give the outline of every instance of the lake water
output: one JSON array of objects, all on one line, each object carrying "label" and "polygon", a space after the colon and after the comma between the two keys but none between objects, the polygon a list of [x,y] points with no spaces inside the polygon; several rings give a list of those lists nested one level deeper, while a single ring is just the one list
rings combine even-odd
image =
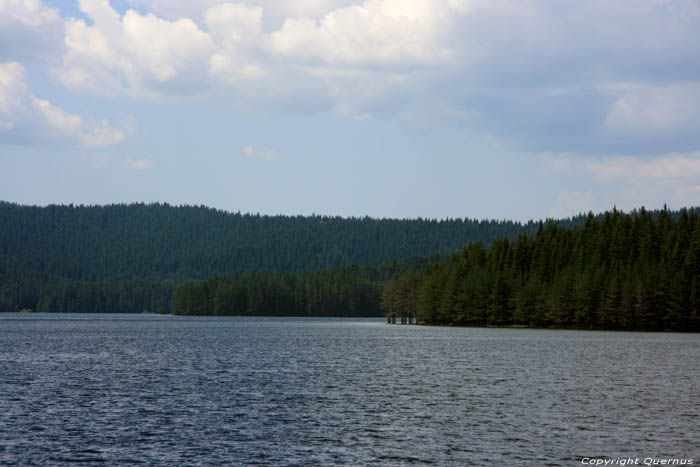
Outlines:
[{"label": "lake water", "polygon": [[0,314],[0,464],[37,465],[87,464],[202,465],[234,464],[283,465],[392,465],[433,463],[437,465],[582,465],[581,458],[639,458],[692,460],[700,464],[700,334],[638,333],[392,326],[375,319],[207,318],[142,315],[72,315]]}]

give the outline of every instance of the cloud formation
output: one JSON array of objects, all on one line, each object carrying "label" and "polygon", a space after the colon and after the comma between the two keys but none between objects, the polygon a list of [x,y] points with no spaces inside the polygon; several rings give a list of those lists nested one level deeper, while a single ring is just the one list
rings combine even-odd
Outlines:
[{"label": "cloud formation", "polygon": [[250,145],[245,145],[242,149],[242,153],[245,157],[250,158],[259,158],[267,160],[276,160],[278,157],[277,151],[271,148],[257,149]]},{"label": "cloud formation", "polygon": [[527,153],[571,151],[580,154],[686,152],[700,148],[700,49],[700,4],[694,0],[641,0],[632,5],[622,0],[599,0],[562,4],[545,0],[347,0],[306,0],[298,2],[263,0],[248,3],[199,0],[189,2],[129,0],[141,9],[117,12],[107,0],[79,0],[79,8],[88,19],[63,18],[38,0],[1,0],[4,24],[16,34],[44,26],[52,35],[39,40],[47,42],[63,31],[61,59],[50,66],[58,80],[73,91],[141,99],[174,99],[189,95],[224,100],[237,111],[311,113],[329,112],[354,118],[393,118],[426,128],[456,125],[473,132],[490,135],[504,145]]},{"label": "cloud formation", "polygon": [[122,142],[130,130],[130,125],[122,129],[115,128],[106,120],[85,119],[79,115],[70,113],[46,100],[35,96],[28,87],[25,68],[17,62],[0,63],[0,142],[21,143],[63,142],[92,147],[106,146]]},{"label": "cloud formation", "polygon": [[574,171],[587,172],[593,175],[598,182],[611,182],[646,183],[656,180],[679,182],[686,180],[700,180],[700,151],[688,153],[669,153],[654,157],[632,156],[584,157],[575,157],[571,155],[547,155],[543,157],[545,162],[542,172],[549,174]]},{"label": "cloud formation", "polygon": [[359,5],[353,5],[337,9],[328,13],[318,20],[311,18],[288,18],[280,29],[266,37],[268,50],[276,56],[296,62],[312,64],[323,64],[336,67],[354,66],[395,70],[451,63],[455,57],[444,26],[449,25],[449,7],[439,2],[428,2],[409,0],[368,0]]},{"label": "cloud formation", "polygon": [[[675,206],[683,206],[700,205],[700,151],[686,153],[671,153],[654,156],[625,156],[585,157],[569,155],[549,155],[544,157],[543,174],[554,175],[564,173],[575,173],[591,176],[599,185],[617,186],[617,198],[621,203],[620,207],[627,208],[639,207],[640,203],[650,206],[659,206],[665,203]],[[563,211],[568,201],[573,206],[579,205],[585,198],[577,197],[564,190],[552,212],[560,212],[559,206]],[[591,197],[588,201],[592,203],[595,199]]]},{"label": "cloud formation", "polygon": [[65,34],[64,22],[58,9],[49,7],[39,0],[0,0],[0,61],[7,60],[17,60],[53,62],[64,53],[63,42]]},{"label": "cloud formation", "polygon": [[86,90],[99,94],[118,95],[125,92],[136,96],[149,95],[158,92],[162,94],[177,94],[195,92],[201,89],[206,80],[208,58],[214,50],[210,36],[200,30],[191,19],[180,19],[172,22],[149,13],[144,15],[130,9],[122,17],[112,8],[107,0],[80,0],[80,8],[92,21],[92,26],[82,19],[70,19],[66,21],[66,42],[67,50],[60,65],[53,70],[64,85],[75,90]]},{"label": "cloud formation", "polygon": [[123,159],[124,167],[129,169],[138,170],[149,170],[153,167],[153,163],[150,159],[142,158],[135,158],[127,157]]}]

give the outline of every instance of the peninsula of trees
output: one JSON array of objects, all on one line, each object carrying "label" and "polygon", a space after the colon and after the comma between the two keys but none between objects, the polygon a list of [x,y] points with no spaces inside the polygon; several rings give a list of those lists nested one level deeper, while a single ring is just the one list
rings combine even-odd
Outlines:
[{"label": "peninsula of trees", "polygon": [[445,265],[431,265],[422,275],[409,272],[389,280],[383,291],[382,304],[389,317],[414,318],[425,324],[474,326],[521,326],[600,329],[700,331],[700,218],[696,210],[671,213],[665,209],[653,214],[643,209],[628,216],[615,210],[597,218],[590,214],[582,228],[566,229],[551,223],[540,226],[534,237],[522,235],[515,241],[499,239],[486,248],[479,243],[471,243]]}]

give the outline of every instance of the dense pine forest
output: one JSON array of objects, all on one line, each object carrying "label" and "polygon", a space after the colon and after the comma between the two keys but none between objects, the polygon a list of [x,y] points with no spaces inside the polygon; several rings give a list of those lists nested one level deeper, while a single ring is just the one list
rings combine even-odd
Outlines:
[{"label": "dense pine forest", "polygon": [[535,234],[536,223],[521,224],[508,221],[483,221],[456,219],[436,220],[418,219],[408,220],[314,216],[273,216],[233,213],[203,207],[142,204],[95,206],[24,206],[0,201],[0,311],[28,310],[50,312],[169,312],[176,285],[197,279],[257,272],[289,274],[361,264],[378,265],[404,259],[416,255],[451,254],[473,240],[488,243],[499,237],[515,238],[521,234]]},{"label": "dense pine forest", "polygon": [[172,314],[191,315],[229,315],[374,317],[383,315],[380,306],[383,285],[391,278],[411,272],[422,272],[429,265],[445,263],[448,256],[414,257],[405,260],[384,265],[366,265],[316,271],[307,271],[299,274],[285,273],[263,273],[259,272],[226,277],[218,277],[184,284],[176,289],[172,304]]},{"label": "dense pine forest", "polygon": [[697,210],[612,212],[556,221],[522,224],[506,221],[345,218],[320,216],[269,216],[229,213],[208,208],[159,204],[33,207],[0,202],[0,311],[81,312],[151,312],[196,315],[363,316],[408,316],[426,324],[700,331],[700,222]]},{"label": "dense pine forest", "polygon": [[419,219],[409,220],[315,216],[271,216],[233,213],[202,207],[144,204],[93,206],[55,206],[39,207],[2,203],[0,209],[0,264],[3,269],[23,269],[77,280],[196,279],[258,271],[292,273],[360,264],[381,264],[416,255],[456,252],[469,242],[480,241],[487,244],[496,238],[505,237],[514,239],[521,234],[534,235],[538,225],[533,222],[524,225],[510,221],[484,221],[456,219],[437,220]]},{"label": "dense pine forest", "polygon": [[566,229],[551,223],[540,226],[534,237],[522,235],[515,241],[500,239],[486,248],[479,243],[471,243],[446,264],[429,266],[423,275],[409,272],[389,280],[383,292],[382,305],[391,320],[400,315],[399,321],[413,319],[426,324],[480,326],[497,326],[514,325],[544,327],[600,329],[700,331],[700,220],[697,210],[683,210],[673,215],[667,209],[653,214],[642,209],[628,216],[615,210],[597,218],[590,215],[582,228]]}]

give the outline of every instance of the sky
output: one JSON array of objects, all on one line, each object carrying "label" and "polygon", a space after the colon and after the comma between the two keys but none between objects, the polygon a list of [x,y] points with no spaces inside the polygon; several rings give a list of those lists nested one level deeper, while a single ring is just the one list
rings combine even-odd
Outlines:
[{"label": "sky", "polygon": [[239,3],[203,0],[0,0],[0,200],[32,205],[155,202],[209,206],[233,212],[414,218],[539,219],[618,209],[700,206],[700,3],[696,0],[348,0],[259,0]]}]

